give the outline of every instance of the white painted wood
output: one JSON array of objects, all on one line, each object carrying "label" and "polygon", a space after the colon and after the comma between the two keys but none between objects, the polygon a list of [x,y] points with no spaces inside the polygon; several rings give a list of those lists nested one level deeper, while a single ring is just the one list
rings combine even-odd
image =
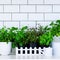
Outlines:
[{"label": "white painted wood", "polygon": [[3,55],[7,55],[11,53],[11,42],[6,43],[8,42],[0,42],[0,54]]},{"label": "white painted wood", "polygon": [[[23,47],[19,47],[21,48],[19,50],[17,46],[16,48],[16,55],[19,56],[20,55],[41,55],[42,50],[39,46],[38,50],[35,46],[34,48],[31,47],[28,49],[26,46],[24,50]],[[23,51],[25,51],[25,53],[23,54]],[[29,50],[29,54],[28,53],[27,51]],[[20,51],[20,54],[17,52]],[[33,50],[33,54],[32,52]],[[38,52],[37,53],[37,51],[38,51]]]},{"label": "white painted wood", "polygon": [[60,36],[56,37],[55,35],[52,45],[53,49],[53,52],[54,56],[60,56]]},{"label": "white painted wood", "polygon": [[44,48],[44,56],[52,56],[52,48],[50,47],[46,48]]}]

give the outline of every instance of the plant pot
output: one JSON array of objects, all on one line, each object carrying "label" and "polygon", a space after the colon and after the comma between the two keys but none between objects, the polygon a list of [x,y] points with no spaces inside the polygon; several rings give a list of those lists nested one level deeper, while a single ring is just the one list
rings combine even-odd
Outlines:
[{"label": "plant pot", "polygon": [[44,56],[50,56],[48,57],[52,56],[52,48],[50,47],[45,47],[44,50]]},{"label": "plant pot", "polygon": [[44,55],[44,47],[40,47],[41,49],[41,55]]},{"label": "plant pot", "polygon": [[12,48],[12,53],[10,54],[15,55],[16,55],[16,48]]},{"label": "plant pot", "polygon": [[54,37],[54,40],[52,44],[53,50],[53,55],[56,56],[60,56],[60,36],[58,37]]},{"label": "plant pot", "polygon": [[38,49],[35,47],[34,48],[30,47],[29,50],[26,46],[24,50],[23,47],[20,47],[20,50],[17,46],[16,48],[16,55],[20,55],[18,56],[23,55],[37,55],[41,56],[42,55],[41,53],[42,51],[40,50],[42,50],[40,46]]},{"label": "plant pot", "polygon": [[56,37],[58,36],[54,36],[53,38],[53,42],[60,42],[60,36]]},{"label": "plant pot", "polygon": [[60,56],[60,42],[53,42],[53,55],[56,56]]},{"label": "plant pot", "polygon": [[0,42],[0,54],[3,55],[7,55],[11,53],[11,42],[6,43],[8,42]]}]

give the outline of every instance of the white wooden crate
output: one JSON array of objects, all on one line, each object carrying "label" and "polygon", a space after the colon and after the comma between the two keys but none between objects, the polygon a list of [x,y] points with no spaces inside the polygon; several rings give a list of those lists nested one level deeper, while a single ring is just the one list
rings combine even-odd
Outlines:
[{"label": "white wooden crate", "polygon": [[41,49],[41,47],[38,48],[34,47],[35,48],[29,47],[31,48],[24,47],[26,48],[20,47],[21,48],[16,47],[16,55],[43,55],[44,53],[44,49]]}]

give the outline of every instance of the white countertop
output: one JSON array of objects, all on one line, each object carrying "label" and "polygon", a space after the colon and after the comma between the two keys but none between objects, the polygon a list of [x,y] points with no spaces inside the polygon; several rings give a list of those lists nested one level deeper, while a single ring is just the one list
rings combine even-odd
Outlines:
[{"label": "white countertop", "polygon": [[60,60],[60,57],[55,57],[51,56],[53,57],[48,57],[36,55],[37,56],[33,55],[29,55],[25,56],[27,55],[20,56],[22,55],[18,56],[14,55],[9,55],[7,56],[0,56],[0,60],[13,60],[11,59],[15,60],[19,60],[23,59],[26,60],[30,59],[33,60],[31,59],[38,60]]}]

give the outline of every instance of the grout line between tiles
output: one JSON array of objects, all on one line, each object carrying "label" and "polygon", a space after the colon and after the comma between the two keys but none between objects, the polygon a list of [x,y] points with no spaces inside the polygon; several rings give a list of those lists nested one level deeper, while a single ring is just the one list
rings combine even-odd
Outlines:
[{"label": "grout line between tiles", "polygon": [[45,13],[43,13],[43,19],[45,22]]},{"label": "grout line between tiles", "polygon": [[[28,4],[28,0],[27,0],[27,4],[0,4],[1,5],[60,5],[60,4]],[[12,3],[12,2],[11,1],[11,3]]]},{"label": "grout line between tiles", "polygon": [[12,4],[12,0],[11,0],[11,4]]},{"label": "grout line between tiles", "polygon": [[12,12],[11,14],[11,22],[12,20]]},{"label": "grout line between tiles", "polygon": [[3,12],[1,13],[4,13],[4,4],[3,7]]},{"label": "grout line between tiles", "polygon": [[46,21],[42,20],[34,20],[36,21],[30,20],[22,20],[18,21],[12,20],[13,21],[9,20],[0,20],[0,22],[36,22],[34,21],[41,22],[46,22],[53,21],[57,21],[55,20],[44,20]]},{"label": "grout line between tiles", "polygon": [[21,22],[19,20],[19,27],[20,29],[20,24]]},{"label": "grout line between tiles", "polygon": [[20,12],[20,4],[19,6],[19,14]]},{"label": "grout line between tiles", "polygon": [[[54,13],[55,14],[60,14],[60,12],[0,12],[1,13],[12,14],[10,13],[15,14],[15,13],[20,14],[29,14],[27,13],[31,14],[36,13],[41,14],[45,13],[46,14]],[[3,9],[3,11],[4,11],[4,10]],[[36,10],[35,9],[35,11],[36,11]]]},{"label": "grout line between tiles", "polygon": [[52,14],[53,12],[53,4],[52,6]]},{"label": "grout line between tiles", "polygon": [[60,5],[60,4],[46,4],[43,2],[45,4],[28,4],[28,0],[27,0],[27,4],[12,4],[12,1],[11,4],[0,4],[1,5]]},{"label": "grout line between tiles", "polygon": [[28,0],[27,1],[27,6],[28,4]]},{"label": "grout line between tiles", "polygon": [[3,22],[3,27],[4,25],[4,20]]},{"label": "grout line between tiles", "polygon": [[35,13],[37,13],[37,5],[35,5]]},{"label": "grout line between tiles", "polygon": [[27,13],[27,21],[29,21],[29,13]]},{"label": "grout line between tiles", "polygon": [[43,4],[45,4],[45,0],[43,0]]}]

